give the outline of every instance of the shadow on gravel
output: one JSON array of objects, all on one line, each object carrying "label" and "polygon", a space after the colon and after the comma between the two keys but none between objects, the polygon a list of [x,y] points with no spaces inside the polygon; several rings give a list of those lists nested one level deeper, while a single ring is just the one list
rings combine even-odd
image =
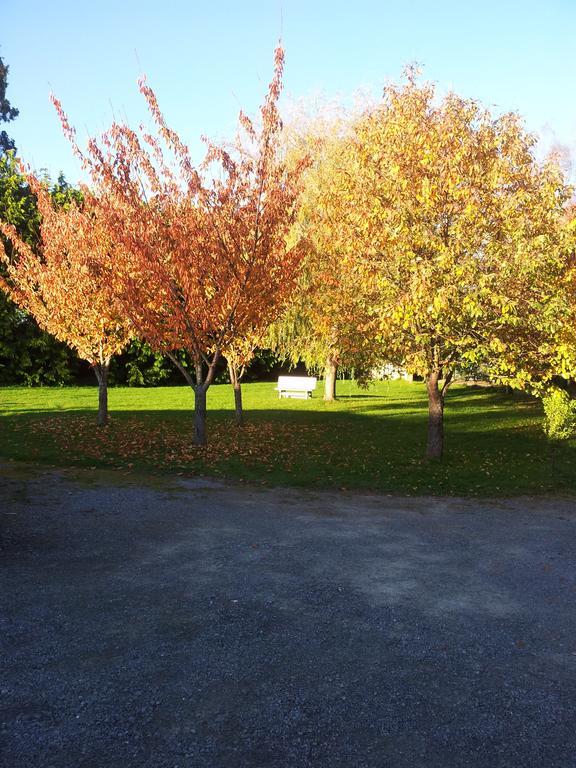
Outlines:
[{"label": "shadow on gravel", "polygon": [[576,548],[576,507],[572,501],[522,499],[494,504],[457,499],[417,499],[279,490],[260,491],[216,486],[191,488],[174,482],[161,489],[149,488],[143,478],[123,487],[104,480],[90,487],[54,473],[29,478],[0,477],[3,540],[0,648],[3,660],[1,712],[2,765],[29,768],[84,766],[142,768],[241,766],[245,768],[365,767],[442,768],[463,763],[474,768],[568,768],[575,754],[576,646],[574,555]]}]

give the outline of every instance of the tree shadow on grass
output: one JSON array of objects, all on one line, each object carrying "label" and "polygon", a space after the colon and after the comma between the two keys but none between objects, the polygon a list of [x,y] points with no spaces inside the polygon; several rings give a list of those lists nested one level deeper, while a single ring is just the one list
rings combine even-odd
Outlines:
[{"label": "tree shadow on grass", "polygon": [[[386,394],[376,393],[344,393],[338,392],[336,400],[363,399],[381,398],[387,396]],[[323,400],[323,397],[316,397],[315,400]]]},{"label": "tree shadow on grass", "polygon": [[[407,493],[505,494],[534,493],[550,489],[546,441],[535,424],[526,423],[525,415],[503,405],[501,409],[474,407],[467,414],[465,408],[447,409],[445,459],[437,465],[423,461],[427,422],[426,410],[410,403],[394,408],[387,404],[347,411],[302,409],[295,401],[292,407],[246,411],[246,426],[239,430],[233,423],[233,411],[221,408],[208,412],[208,449],[195,449],[192,445],[192,411],[172,410],[112,410],[109,426],[99,430],[95,425],[96,409],[87,407],[58,411],[39,408],[2,417],[1,456],[23,460],[32,460],[64,466],[109,466],[222,475],[252,481],[311,487],[341,487]],[[568,445],[557,465],[558,489],[576,492],[575,447]]]}]

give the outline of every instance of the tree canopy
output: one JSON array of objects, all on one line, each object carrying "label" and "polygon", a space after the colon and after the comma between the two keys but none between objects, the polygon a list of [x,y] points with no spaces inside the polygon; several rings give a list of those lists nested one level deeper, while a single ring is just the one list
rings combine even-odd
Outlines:
[{"label": "tree canopy", "polygon": [[12,254],[5,254],[6,275],[0,278],[0,285],[18,306],[31,314],[41,328],[72,348],[94,368],[100,385],[99,424],[107,421],[107,399],[106,380],[111,358],[125,348],[131,336],[131,330],[114,292],[113,269],[121,258],[117,244],[111,241],[102,220],[99,202],[88,195],[82,202],[74,200],[62,206],[62,200],[56,201],[45,184],[30,174],[28,181],[36,197],[40,216],[40,241],[34,249],[19,235],[14,225],[0,222],[0,231],[12,246]]},{"label": "tree canopy", "polygon": [[337,254],[350,273],[362,275],[363,300],[378,317],[377,337],[388,360],[426,377],[430,400],[429,457],[441,456],[444,395],[456,370],[483,363],[503,372],[502,360],[506,359],[508,377],[520,370],[526,339],[523,330],[528,317],[544,311],[550,315],[558,312],[558,298],[553,289],[566,269],[561,223],[569,193],[558,168],[552,163],[538,164],[533,151],[535,142],[514,113],[495,117],[477,103],[451,94],[438,101],[432,84],[420,84],[411,70],[404,84],[386,86],[383,101],[356,121],[352,135],[340,142],[330,160],[322,201],[314,210],[313,227],[324,251]]},{"label": "tree canopy", "polygon": [[[166,122],[153,91],[144,80],[139,84],[157,128],[156,137],[116,122],[100,141],[91,140],[83,153],[59,103],[55,101],[64,127],[106,205],[101,206],[111,240],[122,244],[123,258],[116,261],[114,275],[117,293],[139,337],[148,342],[152,348],[169,354],[194,389],[196,404],[195,443],[205,444],[206,391],[212,382],[220,355],[237,341],[266,327],[289,296],[301,258],[299,243],[288,244],[287,237],[295,217],[303,161],[290,167],[280,153],[281,122],[277,107],[282,82],[283,50],[276,50],[274,74],[261,110],[261,125],[257,127],[241,112],[239,124],[245,140],[230,151],[209,143],[206,160],[200,168],[195,167],[185,144]],[[182,366],[175,353],[183,348],[194,360],[193,372]]]},{"label": "tree canopy", "polygon": [[[56,338],[64,340],[94,367],[104,393],[109,363],[133,334],[143,355],[153,355],[158,374],[166,354],[193,388],[195,397],[195,444],[206,443],[206,396],[222,356],[226,357],[236,394],[237,421],[241,421],[240,378],[256,347],[266,340],[285,358],[325,370],[325,399],[334,398],[337,366],[352,368],[364,378],[371,368],[386,362],[425,377],[429,403],[427,457],[440,459],[443,449],[443,417],[446,392],[457,374],[482,369],[494,379],[542,394],[559,377],[576,375],[576,229],[571,189],[554,160],[538,161],[535,140],[515,113],[495,115],[477,102],[448,92],[443,98],[410,67],[402,83],[387,85],[380,101],[348,117],[298,128],[287,141],[278,109],[284,62],[283,49],[277,48],[272,79],[256,122],[240,112],[238,136],[232,145],[208,144],[204,162],[195,164],[185,143],[167,122],[154,92],[143,79],[139,84],[152,118],[152,132],[117,122],[82,150],[59,102],[53,99],[65,131],[91,180],[77,193],[61,177],[55,186],[38,176],[22,177],[12,150],[0,155],[0,215],[6,246],[3,285],[10,296]],[[7,67],[0,61],[0,120],[9,121],[18,114],[6,99]]]},{"label": "tree canopy", "polygon": [[[0,56],[0,122],[9,122],[15,119],[19,113],[18,109],[12,106],[7,98],[6,93],[8,82],[8,73],[9,69]],[[14,150],[15,146],[14,142],[5,131],[0,131],[0,156],[9,150]]]}]

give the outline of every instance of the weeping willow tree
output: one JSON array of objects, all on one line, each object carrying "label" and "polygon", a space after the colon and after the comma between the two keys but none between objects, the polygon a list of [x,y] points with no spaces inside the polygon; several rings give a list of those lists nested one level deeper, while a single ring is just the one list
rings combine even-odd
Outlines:
[{"label": "weeping willow tree", "polygon": [[[288,162],[297,163],[303,155],[308,158],[297,218],[290,236],[302,243],[306,253],[289,303],[281,316],[268,330],[264,343],[283,360],[293,366],[302,361],[308,370],[322,376],[324,380],[324,400],[335,400],[338,372],[352,371],[359,382],[367,382],[370,370],[383,362],[382,348],[374,342],[377,318],[368,299],[365,276],[361,281],[350,255],[347,241],[341,250],[338,246],[338,221],[318,218],[317,207],[322,205],[342,142],[352,129],[357,109],[350,105],[337,104],[315,105],[311,115],[301,111],[285,129],[284,140]],[[329,250],[324,244],[328,238],[332,241]]]},{"label": "weeping willow tree", "polygon": [[373,336],[370,331],[376,320],[366,308],[361,295],[354,284],[353,276],[347,269],[344,261],[338,261],[310,250],[301,273],[292,301],[283,314],[269,329],[264,344],[274,351],[279,357],[293,366],[302,361],[308,370],[324,376],[324,400],[331,401],[336,398],[336,382],[339,371],[353,371],[359,383],[367,383],[371,369],[382,362],[382,348],[373,343]]},{"label": "weeping willow tree", "polygon": [[[360,382],[366,382],[370,369],[382,363],[382,347],[374,342],[377,317],[369,298],[370,290],[356,269],[347,242],[340,247],[338,220],[319,219],[316,212],[329,188],[333,164],[348,126],[339,119],[328,125],[322,123],[324,134],[320,138],[318,124],[300,126],[300,133],[292,136],[292,152],[295,157],[305,152],[313,158],[305,174],[298,217],[292,235],[305,245],[306,253],[290,303],[278,321],[270,327],[265,343],[281,358],[293,365],[303,362],[310,371],[324,376],[324,400],[334,400],[336,396],[336,382],[339,371],[353,371]],[[328,250],[324,245],[327,239],[332,243]]]}]

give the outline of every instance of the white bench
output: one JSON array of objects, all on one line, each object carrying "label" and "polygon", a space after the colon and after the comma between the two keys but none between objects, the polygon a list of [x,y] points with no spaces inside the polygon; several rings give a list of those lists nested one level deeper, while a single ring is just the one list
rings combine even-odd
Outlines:
[{"label": "white bench", "polygon": [[317,380],[315,377],[281,376],[279,376],[277,385],[275,389],[279,392],[279,397],[297,398],[306,399],[312,396],[312,392],[316,388]]}]

